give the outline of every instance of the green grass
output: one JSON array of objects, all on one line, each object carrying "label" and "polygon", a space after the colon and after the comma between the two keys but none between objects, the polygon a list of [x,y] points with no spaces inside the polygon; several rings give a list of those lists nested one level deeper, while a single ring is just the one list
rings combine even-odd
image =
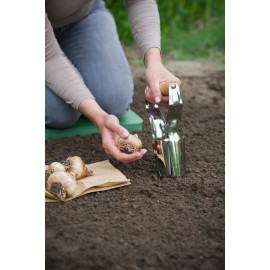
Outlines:
[{"label": "green grass", "polygon": [[174,60],[184,60],[191,59],[189,60],[199,59],[215,61],[224,64],[225,54],[225,25],[224,20],[220,20],[220,21],[212,23],[197,29],[193,29],[189,31],[182,31],[177,29],[169,33],[164,33],[162,36],[161,43],[163,54],[165,58],[170,58]]},{"label": "green grass", "polygon": [[[190,1],[182,0],[173,0],[167,1],[157,0],[160,15],[161,29],[161,46],[164,60],[210,60],[224,64],[225,54],[225,0],[194,0]],[[134,47],[134,43],[129,26],[127,14],[124,8],[123,1],[106,0],[106,5],[112,13],[115,19],[120,39],[124,47],[129,50]],[[136,66],[143,66],[142,60],[132,55],[129,62]]]},{"label": "green grass", "polygon": [[[164,61],[175,60],[199,60],[216,62],[222,66],[224,66],[225,62],[225,25],[224,20],[220,19],[219,21],[210,23],[205,26],[198,27],[188,31],[187,30],[175,29],[169,33],[162,33],[161,43],[163,58]],[[143,67],[143,62],[140,58],[138,53],[136,58],[133,53],[131,60],[128,56],[128,59],[131,65],[137,67]],[[123,46],[131,50],[129,46]]]}]

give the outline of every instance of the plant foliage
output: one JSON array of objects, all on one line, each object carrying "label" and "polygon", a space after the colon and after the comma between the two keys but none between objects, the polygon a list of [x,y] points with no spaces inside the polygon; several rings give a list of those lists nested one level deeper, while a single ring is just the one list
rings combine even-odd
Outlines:
[{"label": "plant foliage", "polygon": [[[161,27],[161,39],[162,51],[165,53],[176,51],[173,55],[177,58],[193,58],[208,57],[212,54],[224,54],[225,34],[225,0],[173,0],[167,1],[157,0],[159,10]],[[130,27],[128,21],[128,17],[124,5],[124,1],[120,1],[106,0],[106,6],[112,13],[115,19],[120,39],[123,45],[126,46],[133,44],[133,39],[130,31]]]}]

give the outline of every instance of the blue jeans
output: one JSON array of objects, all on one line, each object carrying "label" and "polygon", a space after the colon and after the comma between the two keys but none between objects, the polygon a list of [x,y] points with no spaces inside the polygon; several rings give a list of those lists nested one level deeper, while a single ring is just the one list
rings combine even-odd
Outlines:
[{"label": "blue jeans", "polygon": [[[131,71],[118,36],[115,22],[112,15],[106,8],[102,0],[95,0],[92,8],[87,17],[78,22],[59,28],[54,31],[59,44],[61,48],[76,70],[83,79],[86,85],[91,91],[97,102],[102,109],[108,113],[118,116],[123,115],[129,108],[133,100],[133,94],[134,86]],[[45,86],[45,126],[55,128],[66,128],[72,126],[79,118],[81,114],[66,103],[50,90],[49,87]]]}]

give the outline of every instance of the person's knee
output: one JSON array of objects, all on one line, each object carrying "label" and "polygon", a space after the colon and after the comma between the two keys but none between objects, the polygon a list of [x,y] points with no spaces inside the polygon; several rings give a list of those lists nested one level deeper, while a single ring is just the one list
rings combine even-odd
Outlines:
[{"label": "person's knee", "polygon": [[60,129],[68,128],[72,126],[77,122],[80,117],[80,113],[79,113],[74,110],[74,112],[71,111],[63,113],[53,114],[46,114],[46,118],[45,123],[47,127],[55,128]]},{"label": "person's knee", "polygon": [[68,128],[75,124],[78,120],[81,114],[77,111],[73,109],[70,105],[67,104],[46,86],[45,87],[45,125],[48,127],[61,129]]}]

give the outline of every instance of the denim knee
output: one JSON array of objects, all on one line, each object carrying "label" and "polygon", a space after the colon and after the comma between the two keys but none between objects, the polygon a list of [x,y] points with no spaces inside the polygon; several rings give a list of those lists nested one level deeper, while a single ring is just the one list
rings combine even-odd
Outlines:
[{"label": "denim knee", "polygon": [[45,122],[46,126],[48,127],[60,129],[68,128],[72,126],[77,122],[80,117],[81,114],[73,110],[74,111],[66,111],[62,113],[64,114],[55,114],[47,115],[46,113]]},{"label": "denim knee", "polygon": [[61,129],[68,128],[75,124],[77,122],[81,115],[78,111],[74,110],[71,106],[67,104],[48,88],[45,85],[45,125],[48,127]]}]

